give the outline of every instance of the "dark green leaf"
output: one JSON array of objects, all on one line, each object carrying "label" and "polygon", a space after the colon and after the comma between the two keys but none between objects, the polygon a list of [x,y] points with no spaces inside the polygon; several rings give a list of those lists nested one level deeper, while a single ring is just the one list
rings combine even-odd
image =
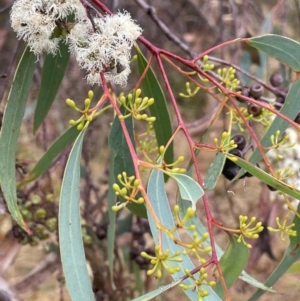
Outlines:
[{"label": "dark green leaf", "polygon": [[[227,249],[221,258],[220,263],[223,275],[224,276],[227,288],[230,288],[236,281],[242,272],[247,262],[249,254],[249,250],[242,242],[240,243],[237,242],[237,236],[230,236],[230,242]],[[224,298],[224,293],[221,281],[218,282],[214,290],[218,294],[220,298]]]},{"label": "dark green leaf", "polygon": [[[172,136],[172,127],[168,109],[164,94],[160,85],[151,67],[148,71],[143,81],[142,86],[143,94],[148,97],[153,97],[155,101],[153,105],[149,107],[152,116],[156,117],[156,120],[153,124],[156,136],[158,147],[162,146],[167,144],[169,140]],[[147,65],[147,61],[140,50],[137,48],[138,64],[139,72],[141,76]],[[171,143],[165,153],[164,158],[165,163],[173,163],[174,157],[173,143]]]},{"label": "dark green leaf", "polygon": [[296,72],[300,72],[300,44],[293,40],[286,37],[270,34],[266,34],[268,35],[264,35],[248,39],[246,41],[249,45],[262,51],[282,62],[282,63],[286,65]]},{"label": "dark green leaf", "polygon": [[80,132],[80,131],[77,130],[76,126],[74,126],[70,128],[54,141],[47,151],[40,159],[34,167],[27,176],[25,180],[20,183],[19,182],[19,186],[34,180],[36,179],[46,171],[48,170],[48,169],[52,164],[55,158],[70,144],[76,139]]},{"label": "dark green leaf", "polygon": [[27,100],[33,76],[35,66],[37,59],[35,55],[27,47],[24,52],[16,71],[11,89],[8,98],[8,102],[5,109],[2,125],[0,140],[0,181],[3,194],[8,206],[8,208],[12,216],[21,227],[26,230],[26,226],[18,207],[17,202],[16,188],[15,165],[15,157],[20,129],[25,110]]},{"label": "dark green leaf", "polygon": [[59,52],[54,56],[51,54],[47,54],[45,60],[43,68],[42,76],[41,85],[34,117],[34,132],[37,130],[45,118],[56,96],[58,90],[60,86],[65,73],[66,68],[68,64],[70,55],[67,44],[60,40],[59,48]]},{"label": "dark green leaf", "polygon": [[65,170],[62,184],[59,207],[59,234],[60,252],[63,269],[67,285],[72,301],[95,301],[91,285],[87,268],[83,244],[81,226],[80,203],[80,162],[83,138],[88,124],[88,122],[85,127],[80,133],[74,144],[69,156]]},{"label": "dark green leaf", "polygon": [[[109,144],[112,150],[112,154],[114,157],[114,178],[117,179],[118,174],[122,174],[122,172],[126,172],[127,176],[135,175],[134,167],[132,159],[121,125],[121,124],[119,119],[117,115],[114,119],[111,130],[109,138]],[[133,203],[126,206],[130,211],[139,216],[146,218],[147,216],[145,206],[143,205]],[[134,143],[134,133],[133,122],[131,117],[125,119],[125,123],[130,136],[133,143]],[[122,106],[120,109],[121,112],[124,116],[126,113],[126,109]]]}]

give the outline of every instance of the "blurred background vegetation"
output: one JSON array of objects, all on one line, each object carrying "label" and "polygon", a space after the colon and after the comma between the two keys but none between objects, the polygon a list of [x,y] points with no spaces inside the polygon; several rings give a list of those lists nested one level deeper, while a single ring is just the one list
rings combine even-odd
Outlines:
[{"label": "blurred background vegetation", "polygon": [[[190,54],[180,46],[187,44],[189,52],[199,53],[225,41],[240,37],[248,37],[266,33],[278,33],[300,41],[300,1],[248,0],[108,0],[103,2],[113,11],[127,10],[144,30],[142,34],[155,45],[187,58]],[[133,216],[125,210],[117,216],[117,236],[115,247],[114,281],[116,290],[111,287],[107,262],[106,235],[108,223],[107,210],[107,195],[108,165],[110,152],[107,142],[113,115],[108,111],[89,128],[83,145],[81,198],[83,210],[83,235],[86,251],[86,255],[97,300],[129,300],[158,286],[157,280],[147,277],[148,262],[139,255],[141,251],[147,249],[150,253],[153,246],[147,221]],[[0,300],[5,300],[6,292],[12,292],[12,300],[38,300],[65,301],[70,300],[64,282],[59,256],[56,222],[59,192],[64,168],[71,147],[68,147],[56,160],[47,173],[18,191],[18,197],[24,217],[31,221],[30,225],[35,235],[30,237],[11,221],[3,199],[0,195]],[[30,170],[55,139],[68,128],[68,121],[72,118],[76,119],[76,113],[65,106],[65,99],[70,98],[80,102],[85,99],[88,90],[92,89],[98,97],[101,93],[101,88],[88,86],[84,80],[85,74],[71,58],[65,77],[49,114],[37,133],[33,133],[33,115],[40,84],[44,57],[40,56],[35,72],[19,142],[16,171],[19,181]],[[283,214],[283,204],[276,198],[271,198],[269,190],[253,178],[247,180],[246,185],[242,180],[231,187],[225,178],[220,177],[217,188],[210,192],[211,209],[216,220],[236,227],[239,214],[260,216],[266,225],[277,215]],[[16,66],[25,47],[24,43],[18,40],[10,27],[9,14],[13,1],[0,0],[0,100],[0,117],[3,112]],[[169,77],[183,116],[191,133],[197,137],[205,128],[207,118],[217,102],[201,91],[192,99],[181,98],[178,93],[185,91],[185,80],[168,67]],[[252,248],[249,263],[246,270],[259,280],[264,281],[278,263],[286,246],[276,235],[270,237],[266,232]],[[214,51],[213,56],[237,65],[266,81],[273,72],[286,69],[254,52],[236,45]],[[267,294],[258,300],[300,300],[299,275],[287,274],[274,287],[282,296]],[[255,289],[239,281],[231,290],[232,300],[245,300]],[[185,296],[178,287],[155,299],[160,300],[186,300]],[[205,174],[214,156],[203,152],[199,157],[200,170]],[[211,136],[215,137],[225,129],[227,116],[222,116],[211,131]],[[116,89],[117,93],[129,91],[137,79],[137,66],[133,61],[130,82],[125,90]],[[168,31],[180,39],[179,46],[170,39],[155,20],[159,20],[167,25]],[[216,231],[217,242],[225,249],[227,237],[224,233]],[[180,143],[176,150],[178,156],[188,154],[188,144]],[[171,203],[175,203],[175,196],[172,192],[173,183],[167,183]],[[202,205],[198,203],[198,215],[204,217]],[[252,84],[241,76],[243,84]],[[161,283],[167,283],[171,278],[165,277]],[[235,194],[226,192],[231,189]],[[290,79],[287,73],[284,78]]]}]

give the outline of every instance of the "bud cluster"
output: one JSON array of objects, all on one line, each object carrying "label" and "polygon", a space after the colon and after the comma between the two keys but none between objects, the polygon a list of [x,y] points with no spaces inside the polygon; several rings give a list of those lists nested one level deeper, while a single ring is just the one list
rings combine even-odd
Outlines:
[{"label": "bud cluster", "polygon": [[239,80],[235,78],[236,71],[233,67],[229,67],[229,68],[218,69],[217,72],[221,80],[221,84],[225,85],[226,89],[228,89],[234,91],[236,90],[240,83],[240,81]]},{"label": "bud cluster", "polygon": [[277,229],[270,227],[268,227],[268,230],[271,232],[281,232],[281,241],[285,241],[284,234],[285,233],[290,236],[297,236],[297,231],[291,229],[295,226],[295,223],[293,223],[289,225],[287,225],[287,221],[288,213],[283,221],[281,225],[280,220],[280,218],[278,217],[276,217],[276,222],[278,226],[278,228]]},{"label": "bud cluster", "polygon": [[68,122],[73,126],[77,124],[77,130],[81,131],[83,128],[86,121],[92,121],[95,113],[96,111],[89,113],[89,110],[92,99],[94,95],[93,91],[91,89],[88,93],[88,99],[87,97],[84,101],[84,109],[79,109],[76,105],[74,101],[68,98],[67,100],[66,98],[66,104],[78,112],[82,114],[82,116],[77,120],[76,121],[72,119]]},{"label": "bud cluster", "polygon": [[189,278],[193,280],[195,282],[192,284],[182,284],[178,285],[183,289],[185,290],[190,289],[194,289],[192,290],[198,289],[198,301],[203,301],[206,299],[203,299],[209,295],[209,292],[201,287],[204,285],[207,285],[213,287],[217,284],[216,283],[215,281],[207,281],[208,275],[204,267],[202,267],[199,272],[199,276],[198,280],[187,268],[185,271],[186,275],[190,277]]},{"label": "bud cluster", "polygon": [[214,138],[214,142],[216,146],[218,151],[221,152],[228,152],[233,149],[237,148],[237,145],[233,139],[230,139],[230,135],[231,136],[229,132],[223,132],[222,134],[220,144],[218,138]]},{"label": "bud cluster", "polygon": [[162,276],[162,267],[163,267],[171,274],[172,274],[181,270],[180,266],[172,266],[168,263],[171,262],[182,262],[182,258],[180,256],[181,252],[179,251],[175,252],[174,254],[170,255],[170,251],[168,248],[164,253],[161,249],[160,246],[155,246],[155,256],[149,255],[145,252],[141,252],[141,256],[150,260],[151,265],[154,265],[151,269],[147,271],[147,275],[151,275],[155,274],[156,278],[160,279]]},{"label": "bud cluster", "polygon": [[247,225],[248,217],[246,216],[239,215],[240,228],[239,233],[240,233],[239,237],[237,241],[239,242],[243,242],[247,248],[252,248],[251,244],[246,243],[245,238],[256,239],[260,238],[258,233],[262,232],[264,228],[262,225],[262,222],[257,222],[255,226],[251,228],[249,227],[256,221],[256,217],[253,217],[251,218],[249,223]]},{"label": "bud cluster", "polygon": [[117,211],[125,207],[126,205],[131,203],[142,204],[144,203],[144,198],[142,197],[138,197],[137,199],[137,195],[140,189],[140,180],[135,178],[135,176],[132,176],[128,177],[125,171],[117,176],[118,180],[122,185],[121,188],[119,184],[115,183],[112,186],[115,191],[116,195],[118,195],[122,196],[125,200],[125,202],[119,203],[115,204],[117,205],[112,206],[112,211]]},{"label": "bud cluster", "polygon": [[[168,174],[175,173],[182,173],[182,174],[186,173],[186,169],[185,168],[175,167],[173,167],[183,162],[184,160],[184,156],[180,156],[172,163],[168,163],[162,162],[160,167]],[[159,153],[162,158],[163,158],[165,152],[165,148],[163,145],[159,147]]]},{"label": "bud cluster", "polygon": [[131,116],[137,120],[144,120],[151,123],[155,121],[157,119],[154,117],[150,117],[145,113],[141,114],[141,112],[149,107],[154,104],[154,100],[155,99],[146,97],[142,98],[140,96],[142,92],[141,89],[137,89],[133,94],[131,93],[130,92],[126,98],[124,95],[121,95],[119,99],[121,104],[127,109],[129,113],[128,114],[119,116],[119,119],[123,120]]}]

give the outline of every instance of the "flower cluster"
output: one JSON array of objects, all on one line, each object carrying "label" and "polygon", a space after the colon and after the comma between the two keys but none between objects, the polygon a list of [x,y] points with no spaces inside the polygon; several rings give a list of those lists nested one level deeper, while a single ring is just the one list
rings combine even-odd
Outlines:
[{"label": "flower cluster", "polygon": [[87,71],[87,81],[91,84],[101,84],[100,72],[103,72],[107,82],[111,82],[122,86],[126,85],[127,79],[130,72],[130,51],[135,40],[140,36],[142,31],[140,27],[134,23],[130,16],[127,12],[123,13],[120,12],[112,16],[108,15],[94,18],[94,24],[89,20],[78,23],[73,27],[67,38],[71,51],[75,56],[79,66]]},{"label": "flower cluster", "polygon": [[11,14],[11,26],[17,34],[17,38],[23,38],[28,44],[32,52],[38,54],[44,51],[54,54],[58,51],[58,43],[61,38],[59,34],[56,38],[55,36],[55,29],[58,29],[57,25],[70,14],[74,14],[75,20],[79,22],[85,18],[86,14],[84,6],[81,4],[80,0],[53,0],[49,1],[41,0],[18,0],[13,3]]},{"label": "flower cluster", "polygon": [[[86,70],[88,84],[102,84],[100,73],[103,72],[106,81],[123,86],[126,85],[128,76],[130,72],[130,65],[131,49],[135,40],[142,34],[142,30],[132,19],[128,12],[123,13],[119,12],[115,15],[98,15],[95,17],[88,17],[85,8],[79,0],[16,0],[11,11],[11,24],[18,38],[23,38],[28,44],[32,52],[38,55],[42,52],[56,54],[58,50],[58,43],[63,37],[68,44],[71,52],[75,57],[80,67]],[[71,22],[66,18],[70,16],[74,20]]]}]

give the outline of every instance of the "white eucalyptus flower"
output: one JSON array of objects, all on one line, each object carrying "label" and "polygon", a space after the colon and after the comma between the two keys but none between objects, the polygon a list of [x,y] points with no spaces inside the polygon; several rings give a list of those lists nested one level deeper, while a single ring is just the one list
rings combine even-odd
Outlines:
[{"label": "white eucalyptus flower", "polygon": [[111,16],[109,15],[94,18],[94,25],[88,20],[79,23],[74,26],[67,38],[69,44],[70,50],[75,56],[79,66],[87,71],[87,81],[91,84],[101,84],[100,72],[104,73],[105,79],[109,82],[124,86],[126,85],[128,77],[130,73],[130,65],[131,49],[136,39],[141,35],[142,31],[140,27],[133,21],[128,12],[120,13]]},{"label": "white eucalyptus flower", "polygon": [[86,17],[85,9],[79,0],[16,0],[12,6],[11,15],[11,25],[15,32],[16,32],[19,39],[24,39],[28,44],[30,48],[36,55],[43,51],[55,54],[58,49],[58,43],[60,39],[53,36],[54,34],[54,30],[57,26],[56,22],[65,18],[70,14],[74,14],[75,20],[80,21]]}]

